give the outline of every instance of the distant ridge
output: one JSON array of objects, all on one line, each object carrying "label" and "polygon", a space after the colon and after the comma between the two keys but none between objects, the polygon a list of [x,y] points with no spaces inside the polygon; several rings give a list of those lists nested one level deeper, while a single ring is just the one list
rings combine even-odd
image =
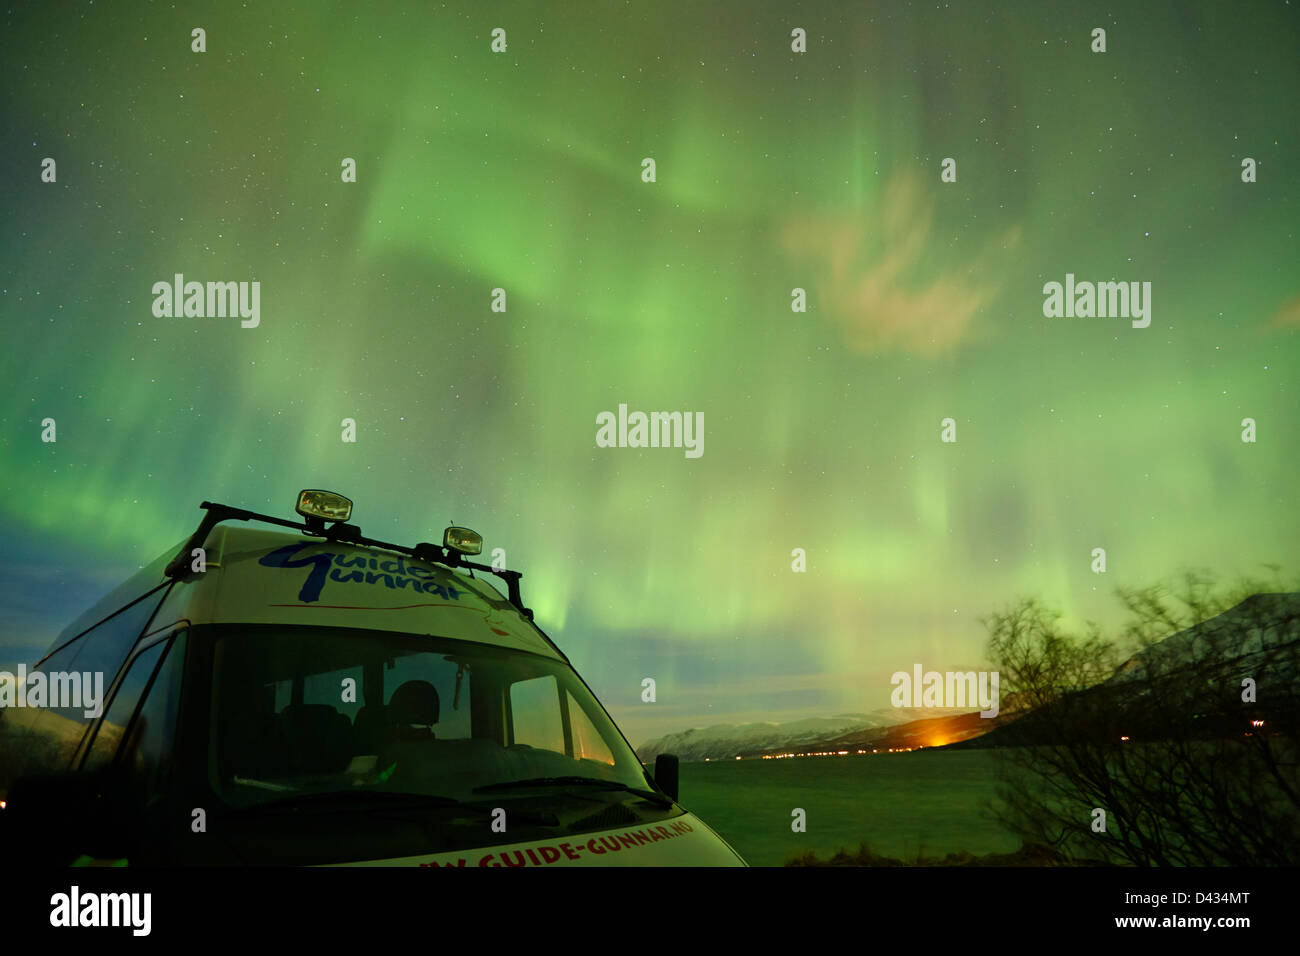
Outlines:
[{"label": "distant ridge", "polygon": [[721,724],[665,735],[646,742],[636,749],[640,759],[650,764],[659,753],[672,753],[684,761],[713,760],[781,753],[791,750],[820,749],[831,742],[884,732],[905,722],[916,722],[917,717],[951,720],[955,714],[952,710],[931,708],[885,708],[870,713],[844,714],[822,718],[807,718],[786,723],[760,722],[741,725]]}]

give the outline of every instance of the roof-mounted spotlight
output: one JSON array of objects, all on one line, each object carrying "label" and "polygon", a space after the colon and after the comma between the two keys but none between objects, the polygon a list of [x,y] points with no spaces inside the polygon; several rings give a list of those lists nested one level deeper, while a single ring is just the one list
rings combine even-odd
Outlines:
[{"label": "roof-mounted spotlight", "polygon": [[308,489],[300,492],[295,509],[297,513],[305,517],[334,522],[339,521],[347,521],[351,515],[353,502],[342,495],[328,491]]},{"label": "roof-mounted spotlight", "polygon": [[311,531],[324,532],[325,521],[334,523],[340,530],[351,514],[353,504],[350,499],[336,493],[314,489],[301,490],[294,510],[305,518],[305,523]]},{"label": "roof-mounted spotlight", "polygon": [[482,540],[481,535],[467,528],[453,526],[445,529],[443,543],[445,548],[463,555],[476,555],[482,552]]}]

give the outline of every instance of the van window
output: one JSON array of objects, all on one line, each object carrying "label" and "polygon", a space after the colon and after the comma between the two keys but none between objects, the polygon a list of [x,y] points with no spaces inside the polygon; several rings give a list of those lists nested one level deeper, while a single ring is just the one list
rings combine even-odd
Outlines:
[{"label": "van window", "polygon": [[[645,788],[645,773],[634,753],[566,663],[529,652],[432,636],[311,626],[213,625],[209,779],[218,797],[230,808],[241,808],[298,794],[382,791],[424,794],[473,802],[505,799],[484,788],[543,777],[583,776]],[[367,694],[352,718],[341,705],[337,688],[340,674],[360,671]],[[617,790],[582,789],[588,803],[593,792],[614,800]],[[328,697],[309,698],[306,686],[329,687]],[[479,839],[482,833],[472,813],[467,819]],[[556,790],[544,799],[569,800]],[[299,689],[288,702],[286,687]]]},{"label": "van window", "polygon": [[129,607],[102,621],[59,650],[60,655],[67,650],[73,654],[70,662],[56,667],[42,663],[41,670],[73,669],[84,672],[102,673],[105,688],[111,685],[124,661],[145,629],[161,601],[166,587],[139,600]]},{"label": "van window", "polygon": [[[9,785],[20,776],[68,769],[79,750],[88,729],[100,715],[86,716],[87,706],[23,708],[0,722],[0,793],[7,792]],[[165,586],[143,598],[58,648],[30,670],[50,675],[80,675],[77,679],[83,690],[83,705],[86,691],[93,691],[97,683],[100,693],[106,694],[125,660],[166,593]],[[98,700],[101,714],[106,701]]]},{"label": "van window", "polygon": [[[608,827],[661,821],[681,811],[643,796],[650,783],[638,759],[599,704],[565,661],[529,651],[440,636],[314,625],[218,624],[196,626],[192,653],[212,656],[206,778],[212,797],[210,820],[245,846],[250,857],[269,862],[373,860],[550,838],[558,840]],[[333,680],[354,668],[364,676],[365,703],[351,720],[339,705]],[[331,700],[309,701],[306,688],[318,679],[330,688]],[[490,826],[498,807],[507,809],[509,833]],[[288,703],[275,707],[279,687],[290,688]],[[201,657],[195,673],[209,670]]]},{"label": "van window", "polygon": [[554,677],[547,675],[511,684],[510,691],[514,743],[530,746],[559,753],[565,752],[558,686]]},{"label": "van window", "polygon": [[[51,675],[61,672],[80,674],[84,685],[88,674],[91,687],[97,685],[102,693],[106,693],[116,678],[119,669],[162,600],[165,588],[140,600],[92,628],[42,661],[37,669]],[[40,745],[55,762],[48,767],[52,770],[63,769],[70,765],[90,725],[100,714],[87,718],[85,706],[45,708],[36,721],[34,732],[45,742]]]},{"label": "van window", "polygon": [[[363,672],[361,666],[352,666],[321,673],[306,675],[304,681],[303,703],[307,705],[330,705],[352,720],[364,705]],[[351,687],[355,689],[355,701],[344,701],[344,680],[353,680]],[[277,687],[277,705],[282,697]]]},{"label": "van window", "polygon": [[[68,769],[80,745],[89,721],[84,715],[84,709],[56,709],[26,706],[21,708],[5,708],[0,714],[0,793],[6,793],[14,780],[26,775],[56,772]],[[78,647],[74,644],[49,656],[38,669],[48,674],[70,672]]]},{"label": "van window", "polygon": [[264,690],[268,692],[271,700],[271,711],[277,714],[290,704],[292,699],[293,683],[291,679],[285,679],[266,684]]},{"label": "van window", "polygon": [[182,632],[170,641],[142,703],[129,727],[116,761],[117,767],[125,772],[125,785],[143,806],[168,785],[173,762],[173,742],[179,708],[186,640],[186,634]]},{"label": "van window", "polygon": [[119,686],[97,731],[83,766],[84,770],[92,772],[102,768],[110,763],[153,675],[167,642],[160,642],[139,654],[131,663]]},{"label": "van window", "polygon": [[604,743],[594,725],[581,706],[567,691],[566,702],[570,718],[574,756],[580,759],[592,760],[612,766],[616,763],[608,745]]}]

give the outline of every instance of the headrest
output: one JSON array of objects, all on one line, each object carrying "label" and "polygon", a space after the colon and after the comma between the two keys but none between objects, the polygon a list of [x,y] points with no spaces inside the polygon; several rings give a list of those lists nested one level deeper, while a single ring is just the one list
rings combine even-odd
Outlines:
[{"label": "headrest", "polygon": [[410,680],[399,686],[392,696],[388,704],[390,720],[395,725],[433,725],[439,721],[440,701],[436,688],[428,681],[420,680]]}]

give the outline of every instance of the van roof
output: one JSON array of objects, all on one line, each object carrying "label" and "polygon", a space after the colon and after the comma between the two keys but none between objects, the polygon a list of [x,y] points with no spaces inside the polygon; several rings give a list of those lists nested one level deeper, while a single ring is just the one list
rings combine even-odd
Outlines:
[{"label": "van roof", "polygon": [[[507,598],[481,578],[429,561],[375,547],[251,527],[221,524],[213,527],[204,544],[206,571],[186,570],[178,579],[151,627],[186,619],[192,624],[275,624],[344,627],[434,635],[512,648],[562,659],[562,655]],[[56,647],[167,580],[165,568],[186,544],[179,543],[68,626],[56,643]]]}]

